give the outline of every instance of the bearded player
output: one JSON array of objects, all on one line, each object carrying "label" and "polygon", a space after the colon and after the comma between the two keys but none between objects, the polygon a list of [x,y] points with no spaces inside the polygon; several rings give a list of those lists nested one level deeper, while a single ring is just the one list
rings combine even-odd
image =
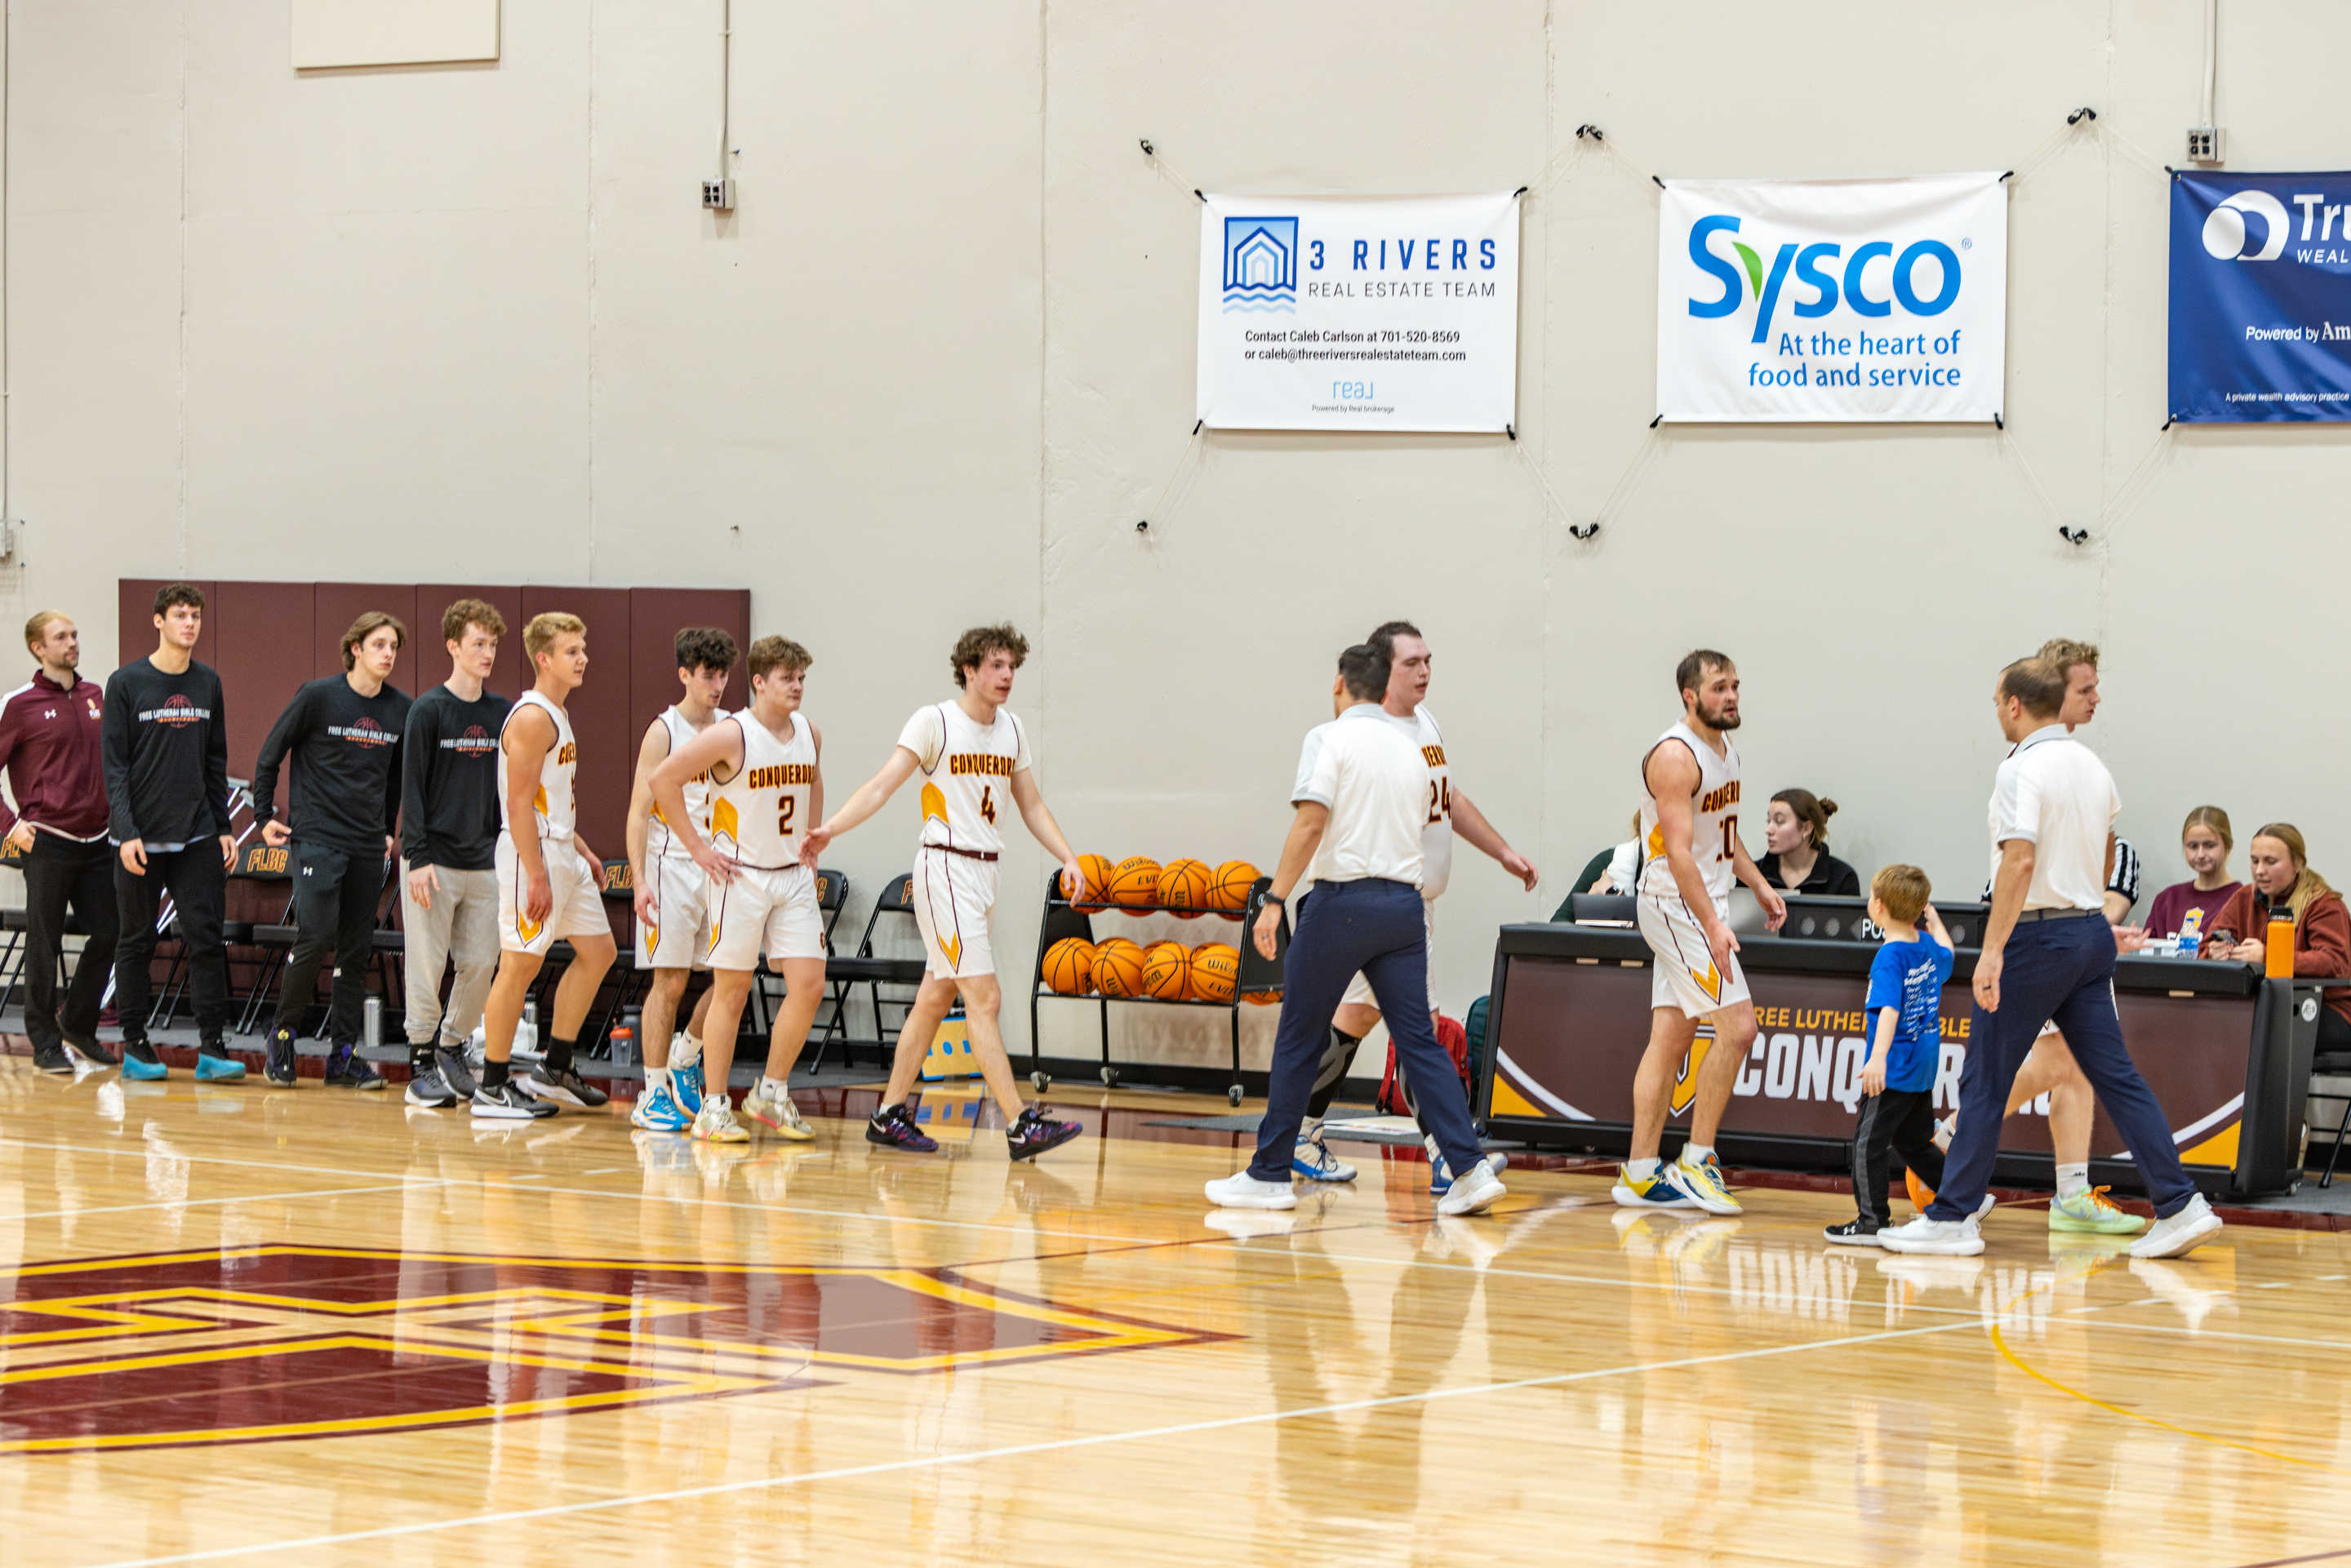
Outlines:
[{"label": "bearded player", "polygon": [[[1722,1216],[1742,1212],[1724,1182],[1713,1145],[1740,1065],[1745,1061],[1758,1030],[1754,1009],[1738,958],[1740,945],[1728,924],[1728,904],[1734,880],[1750,887],[1774,932],[1786,917],[1785,901],[1765,881],[1737,835],[1740,763],[1729,734],[1740,726],[1740,677],[1729,656],[1709,649],[1689,653],[1676,669],[1684,716],[1659,737],[1643,761],[1644,798],[1639,829],[1643,863],[1636,885],[1636,924],[1654,953],[1652,1034],[1636,1075],[1630,1155],[1612,1193],[1618,1204],[1634,1208],[1698,1208]],[[1661,1166],[1659,1149],[1672,1092],[1702,1019],[1712,1026],[1712,1045],[1690,1071],[1697,1078],[1689,1140],[1672,1167]]]}]

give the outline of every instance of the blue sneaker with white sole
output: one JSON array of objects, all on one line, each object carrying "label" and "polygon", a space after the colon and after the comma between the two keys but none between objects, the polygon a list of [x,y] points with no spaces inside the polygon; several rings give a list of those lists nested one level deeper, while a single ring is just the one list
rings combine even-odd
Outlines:
[{"label": "blue sneaker with white sole", "polygon": [[692,1126],[693,1116],[685,1112],[666,1085],[657,1085],[638,1097],[630,1115],[631,1124],[642,1130],[654,1132],[683,1133]]},{"label": "blue sneaker with white sole", "polygon": [[156,1081],[168,1078],[168,1069],[148,1041],[125,1041],[120,1072],[123,1079],[134,1081]]},{"label": "blue sneaker with white sole", "polygon": [[1320,1138],[1311,1140],[1301,1139],[1294,1145],[1291,1171],[1297,1176],[1308,1180],[1329,1183],[1344,1183],[1355,1180],[1359,1171],[1353,1165],[1336,1158]]},{"label": "blue sneaker with white sole", "polygon": [[701,1060],[698,1056],[694,1061],[684,1066],[673,1064],[670,1070],[670,1081],[675,1103],[683,1109],[689,1121],[700,1112],[706,1090],[705,1070]]}]

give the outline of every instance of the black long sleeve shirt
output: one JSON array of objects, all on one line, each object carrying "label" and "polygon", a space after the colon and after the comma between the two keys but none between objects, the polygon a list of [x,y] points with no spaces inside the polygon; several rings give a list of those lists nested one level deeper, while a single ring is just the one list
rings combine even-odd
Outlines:
[{"label": "black long sleeve shirt", "polygon": [[143,657],[113,672],[106,683],[101,718],[101,747],[110,811],[109,836],[117,842],[141,839],[157,844],[183,843],[231,832],[226,775],[226,731],[222,684],[213,668],[193,660],[185,672],[172,674]]},{"label": "black long sleeve shirt", "polygon": [[490,870],[502,815],[495,781],[501,731],[511,703],[488,692],[469,703],[443,685],[420,695],[410,709],[404,748],[402,792],[402,852],[412,867],[429,865],[461,871]]},{"label": "black long sleeve shirt", "polygon": [[383,841],[400,810],[401,757],[412,701],[388,684],[373,696],[361,696],[343,675],[335,675],[302,685],[271,730],[257,758],[253,783],[257,821],[267,823],[275,814],[274,798],[279,768],[289,754],[294,760],[287,821],[298,839],[355,852],[382,852]]}]

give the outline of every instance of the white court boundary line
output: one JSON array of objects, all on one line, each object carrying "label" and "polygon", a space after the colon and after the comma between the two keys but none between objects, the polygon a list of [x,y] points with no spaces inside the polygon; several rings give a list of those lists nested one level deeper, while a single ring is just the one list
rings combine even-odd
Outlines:
[{"label": "white court boundary line", "polygon": [[284,1199],[405,1190],[412,1186],[444,1186],[450,1184],[442,1178],[419,1178],[415,1181],[320,1189],[301,1189],[229,1197],[172,1200],[8,1215],[0,1213],[0,1222],[63,1218],[79,1218],[87,1216],[273,1201]]},{"label": "white court boundary line", "polygon": [[1640,1375],[1949,1333],[1977,1325],[1971,1322],[1953,1322],[1571,1372],[1167,1425],[1164,1427],[1046,1440],[994,1448],[924,1456],[823,1470],[627,1495],[319,1536],[112,1562],[103,1568],[141,1568],[338,1545],[551,1518],[584,1512],[665,1503],[931,1468],[968,1465],[1009,1458],[1172,1437],[1472,1396],[1565,1385],[1629,1375]]}]

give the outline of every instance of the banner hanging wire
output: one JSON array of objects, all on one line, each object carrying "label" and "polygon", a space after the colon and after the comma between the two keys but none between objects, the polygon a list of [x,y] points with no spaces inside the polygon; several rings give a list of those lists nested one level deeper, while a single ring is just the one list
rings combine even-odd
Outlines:
[{"label": "banner hanging wire", "polygon": [[[1147,534],[1154,521],[1163,522],[1175,514],[1169,507],[1169,499],[1179,477],[1184,476],[1195,453],[1204,450],[1205,420],[1196,421],[1189,439],[1153,502],[1135,524],[1135,532]],[[1178,510],[1206,465],[1205,461],[1194,466],[1181,494],[1176,497],[1175,507]]]}]

